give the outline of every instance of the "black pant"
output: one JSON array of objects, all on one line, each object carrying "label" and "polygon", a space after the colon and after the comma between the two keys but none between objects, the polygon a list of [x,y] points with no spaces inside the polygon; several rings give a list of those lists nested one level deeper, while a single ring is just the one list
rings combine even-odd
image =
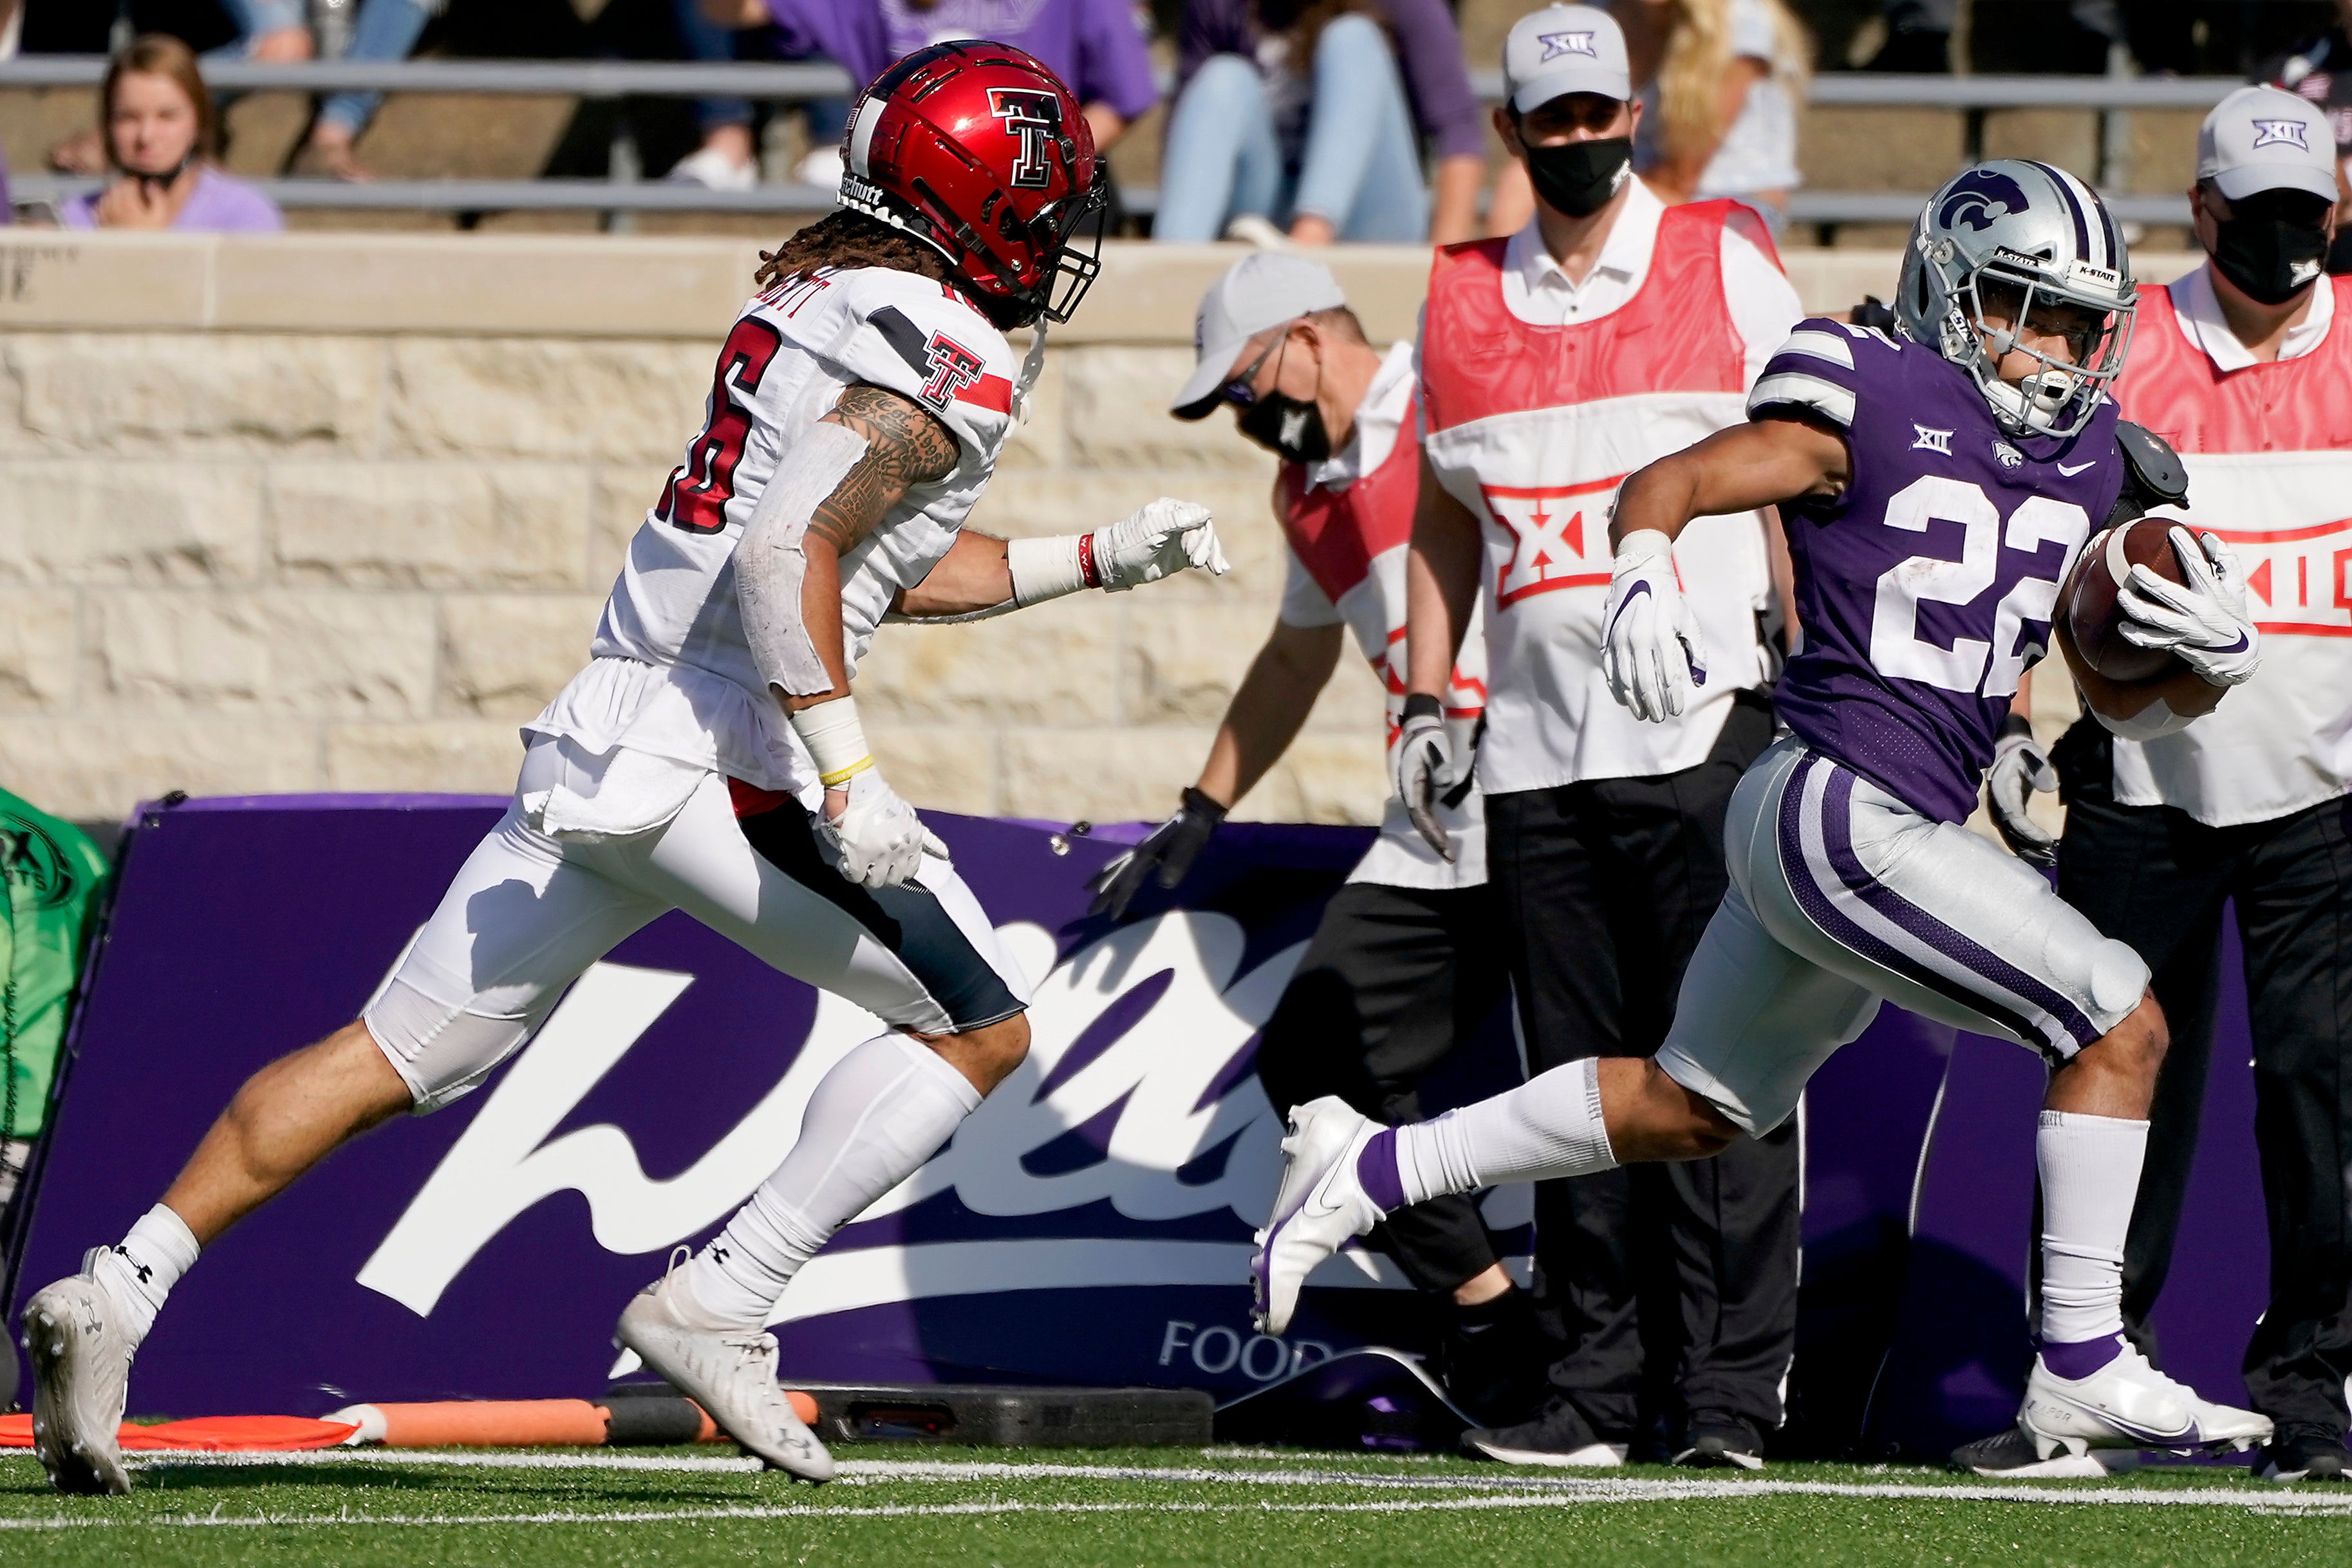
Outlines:
[{"label": "black pant", "polygon": [[2165,1281],[2195,1149],[2212,1035],[2222,903],[2234,900],[2243,953],[2254,1052],[2257,1141],[2266,1201],[2271,1258],[2271,1302],[2246,1351],[2245,1374],[2254,1408],[2280,1422],[2346,1430],[2345,1377],[2352,1372],[2352,1215],[2346,1172],[2352,1167],[2352,799],[2339,798],[2273,821],[2212,828],[2173,808],[2118,805],[2111,794],[2111,742],[2085,718],[2057,748],[2069,812],[2060,862],[2059,892],[2107,935],[2132,945],[2151,966],[2154,992],[2169,1025],[2170,1045],[2157,1088],[2147,1157],[2126,1245],[2123,1310],[2131,1336],[2154,1358],[2148,1317]]},{"label": "black pant", "polygon": [[[1647,1422],[1697,1411],[1728,1411],[1767,1428],[1781,1420],[1780,1385],[1793,1351],[1798,1276],[1798,1152],[1794,1119],[1762,1140],[1743,1140],[1710,1161],[1642,1165],[1537,1186],[1537,1254],[1545,1303],[1571,1351],[1552,1371],[1552,1382],[1604,1439],[1631,1440]],[[1738,778],[1772,739],[1769,707],[1742,700],[1706,763],[1674,774],[1587,783],[1487,796],[1490,877],[1503,902],[1514,983],[1531,1073],[1586,1057],[1651,1057],[1664,1041],[1685,966],[1727,889],[1722,825]]]},{"label": "black pant", "polygon": [[[1278,1114],[1323,1095],[1338,1095],[1363,1115],[1391,1125],[1423,1120],[1417,1087],[1424,1076],[1491,1017],[1508,994],[1494,900],[1490,889],[1421,889],[1351,882],[1336,894],[1263,1034],[1256,1065],[1261,1082]],[[1399,1210],[1376,1229],[1373,1239],[1424,1292],[1446,1293],[1496,1264],[1495,1246],[1471,1195],[1449,1195]]]}]

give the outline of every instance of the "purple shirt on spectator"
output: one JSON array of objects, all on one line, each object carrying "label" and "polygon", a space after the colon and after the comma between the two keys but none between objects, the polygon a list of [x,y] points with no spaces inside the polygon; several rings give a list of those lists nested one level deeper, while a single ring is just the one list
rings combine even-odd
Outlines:
[{"label": "purple shirt on spectator", "polygon": [[[1382,0],[1369,14],[1385,23],[1393,37],[1408,98],[1420,132],[1439,158],[1485,155],[1484,116],[1464,65],[1461,37],[1444,0]],[[1255,62],[1262,61],[1258,46],[1264,36],[1253,0],[1187,0],[1180,28],[1180,87],[1213,55],[1228,52]]]},{"label": "purple shirt on spectator", "polygon": [[[276,232],[283,228],[283,218],[275,205],[255,186],[207,166],[200,166],[194,188],[169,227],[175,230],[236,233]],[[69,199],[59,210],[63,227],[86,230],[97,226],[94,216],[99,192]]]},{"label": "purple shirt on spectator", "polygon": [[926,10],[903,0],[766,0],[788,58],[821,54],[841,64],[861,88],[898,58],[933,42],[974,37],[1012,45],[1032,54],[1061,78],[1082,104],[1103,103],[1130,121],[1150,109],[1158,100],[1148,55],[1130,0],[944,0]]}]

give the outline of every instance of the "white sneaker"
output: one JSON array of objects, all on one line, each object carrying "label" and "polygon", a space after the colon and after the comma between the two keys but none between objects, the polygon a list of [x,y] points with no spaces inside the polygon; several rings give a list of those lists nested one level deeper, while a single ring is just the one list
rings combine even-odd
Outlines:
[{"label": "white sneaker", "polygon": [[667,183],[695,184],[717,191],[750,191],[757,185],[758,170],[755,163],[739,163],[716,148],[706,147],[679,160],[664,177]]},{"label": "white sneaker", "polygon": [[794,178],[798,183],[837,191],[846,168],[837,144],[826,144],[811,150],[798,162],[793,170]]},{"label": "white sneaker", "polygon": [[1261,249],[1288,252],[1299,248],[1286,232],[1261,215],[1241,214],[1230,220],[1222,233],[1225,240],[1248,244]]},{"label": "white sneaker", "polygon": [[2201,1400],[2193,1390],[2155,1370],[2137,1350],[2126,1344],[2115,1358],[2087,1377],[2074,1381],[2054,1375],[2037,1355],[2019,1417],[2019,1426],[2041,1460],[2108,1448],[2159,1449],[2183,1454],[2246,1448],[2270,1440],[2273,1425],[2267,1416]]},{"label": "white sneaker", "polygon": [[636,1352],[645,1364],[704,1409],[718,1427],[770,1467],[813,1482],[828,1481],[835,1472],[835,1462],[818,1439],[793,1412],[776,1378],[777,1343],[772,1335],[758,1330],[722,1331],[695,1328],[681,1321],[671,1298],[680,1275],[675,1270],[635,1297],[619,1319],[614,1342]]},{"label": "white sneaker", "polygon": [[1357,1159],[1366,1142],[1382,1128],[1336,1097],[1326,1096],[1293,1110],[1289,1134],[1284,1139],[1285,1168],[1268,1225],[1255,1236],[1259,1247],[1252,1260],[1255,1322],[1263,1332],[1278,1336],[1287,1328],[1307,1275],[1349,1239],[1369,1232],[1383,1215],[1355,1180]]},{"label": "white sneaker", "polygon": [[121,1458],[117,1434],[125,1406],[128,1375],[136,1343],[121,1321],[120,1310],[91,1273],[91,1263],[105,1248],[86,1255],[83,1272],[44,1288],[27,1302],[23,1317],[24,1344],[31,1360],[36,1386],[33,1426],[35,1448],[53,1485],[61,1492],[128,1494],[131,1486]]}]

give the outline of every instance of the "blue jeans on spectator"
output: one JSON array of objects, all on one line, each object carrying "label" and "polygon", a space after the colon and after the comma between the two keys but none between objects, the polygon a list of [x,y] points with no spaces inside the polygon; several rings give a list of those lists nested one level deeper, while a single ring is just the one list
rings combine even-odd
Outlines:
[{"label": "blue jeans on spectator", "polygon": [[1430,205],[1413,121],[1387,36],[1370,17],[1351,13],[1328,23],[1316,44],[1304,145],[1296,172],[1286,167],[1265,79],[1255,62],[1235,55],[1217,55],[1203,63],[1174,103],[1165,137],[1155,238],[1189,242],[1213,241],[1235,215],[1255,214],[1285,226],[1299,214],[1324,217],[1343,240],[1412,243],[1427,238]]},{"label": "blue jeans on spectator", "polygon": [[249,54],[254,41],[261,36],[296,26],[307,26],[308,18],[304,0],[220,0],[238,35],[233,42],[206,53],[209,59],[242,59]]},{"label": "blue jeans on spectator", "polygon": [[[427,0],[362,0],[344,58],[354,61],[396,61],[407,58],[432,14]],[[382,101],[381,92],[341,92],[329,97],[320,111],[320,123],[338,126],[355,138],[372,120]]]},{"label": "blue jeans on spectator", "polygon": [[[750,44],[750,53],[763,58],[778,58],[758,31],[747,35],[710,23],[700,15],[696,0],[673,0],[674,15],[680,38],[689,58],[698,62],[730,62],[742,57],[738,43]],[[837,144],[845,131],[849,104],[845,99],[803,101],[799,106],[806,119],[809,142],[813,148]],[[698,99],[696,104],[698,131],[707,138],[714,129],[751,123],[751,105],[741,98]],[[808,57],[810,63],[828,63],[823,56]]]}]

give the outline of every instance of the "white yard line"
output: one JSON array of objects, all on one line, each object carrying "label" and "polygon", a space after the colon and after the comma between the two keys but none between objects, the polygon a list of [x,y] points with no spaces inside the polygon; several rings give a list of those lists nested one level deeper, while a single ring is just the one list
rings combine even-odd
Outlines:
[{"label": "white yard line", "polygon": [[[854,1507],[718,1505],[705,1508],[593,1511],[546,1510],[522,1514],[388,1515],[353,1512],[231,1515],[217,1508],[210,1514],[0,1518],[0,1531],[60,1531],[88,1529],[445,1527],[495,1525],[602,1525],[803,1519],[866,1519],[1121,1513],[1270,1514],[1398,1513],[1576,1507],[1597,1503],[1676,1500],[1732,1500],[1765,1489],[1756,1485],[1701,1485],[1696,1489],[1681,1482],[1598,1482],[1591,1493],[1528,1493],[1335,1503],[1026,1502],[1011,1500]],[[2042,1491],[1986,1488],[1892,1488],[1880,1491],[1850,1488],[1829,1495],[1900,1496],[2027,1502],[2238,1507],[2263,1514],[2345,1514],[2345,1505],[2284,1494],[2210,1491]],[[1829,1487],[1788,1483],[1780,1491],[1825,1492]]]}]

